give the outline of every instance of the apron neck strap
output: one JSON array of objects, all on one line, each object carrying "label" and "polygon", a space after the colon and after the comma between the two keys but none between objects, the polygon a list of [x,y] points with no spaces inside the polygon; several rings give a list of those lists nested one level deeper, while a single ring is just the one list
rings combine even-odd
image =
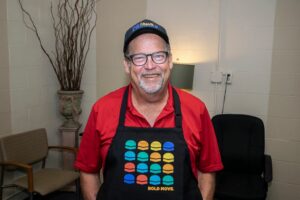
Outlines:
[{"label": "apron neck strap", "polygon": [[180,104],[180,100],[177,92],[174,87],[172,87],[173,99],[174,104],[175,118],[175,126],[178,128],[182,128],[182,116]]},{"label": "apron neck strap", "polygon": [[[172,86],[173,100],[174,104],[175,118],[175,125],[177,128],[181,128],[182,126],[182,117],[180,104],[180,100],[178,94],[174,88]],[[119,120],[119,126],[124,127],[125,121],[125,117],[127,105],[129,89],[129,87],[127,87],[123,96],[120,113]]]},{"label": "apron neck strap", "polygon": [[120,111],[119,120],[119,125],[117,126],[121,127],[124,127],[125,121],[125,117],[127,105],[128,100],[129,86],[128,86],[125,90],[123,97]]}]

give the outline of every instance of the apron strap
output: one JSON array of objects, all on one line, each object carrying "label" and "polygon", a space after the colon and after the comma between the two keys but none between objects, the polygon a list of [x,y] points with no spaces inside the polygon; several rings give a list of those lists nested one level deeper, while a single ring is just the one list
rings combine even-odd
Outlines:
[{"label": "apron strap", "polygon": [[[175,125],[177,128],[181,128],[182,126],[182,116],[180,104],[180,100],[178,95],[175,89],[172,86],[173,99],[174,103],[175,117]],[[127,105],[129,89],[129,87],[127,87],[124,93],[122,101],[120,113],[119,118],[119,127],[124,127],[125,121],[125,117]]]},{"label": "apron strap", "polygon": [[182,128],[182,115],[181,111],[180,100],[178,94],[175,89],[176,88],[172,87],[173,99],[174,103],[175,117],[175,126],[178,128]]},{"label": "apron strap", "polygon": [[121,107],[119,118],[119,125],[117,126],[122,127],[124,127],[125,121],[125,116],[126,112],[127,104],[128,99],[129,87],[127,87],[123,96]]}]

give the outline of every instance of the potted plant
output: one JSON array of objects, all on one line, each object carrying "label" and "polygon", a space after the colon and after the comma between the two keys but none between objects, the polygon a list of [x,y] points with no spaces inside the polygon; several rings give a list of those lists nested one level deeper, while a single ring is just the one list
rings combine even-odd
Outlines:
[{"label": "potted plant", "polygon": [[23,0],[18,0],[22,11],[24,24],[28,28],[33,31],[39,42],[41,49],[48,59],[54,71],[60,86],[60,90],[58,90],[58,94],[60,102],[60,112],[66,119],[62,126],[63,127],[79,127],[78,117],[81,112],[81,108],[80,106],[83,93],[81,89],[81,82],[86,62],[87,55],[90,49],[91,35],[95,28],[97,17],[95,9],[96,0],[55,0],[56,4],[54,8],[52,1],[51,2],[50,11],[52,20],[52,24],[55,41],[54,49],[47,49],[42,40],[36,24],[31,15],[23,6]]}]

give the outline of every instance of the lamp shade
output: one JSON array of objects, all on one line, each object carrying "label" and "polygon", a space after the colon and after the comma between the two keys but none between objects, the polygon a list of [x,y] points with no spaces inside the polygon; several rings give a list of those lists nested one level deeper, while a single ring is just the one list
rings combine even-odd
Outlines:
[{"label": "lamp shade", "polygon": [[191,90],[193,87],[194,68],[194,65],[182,64],[173,64],[172,72],[171,75],[170,80],[172,85],[178,88],[187,89]]}]

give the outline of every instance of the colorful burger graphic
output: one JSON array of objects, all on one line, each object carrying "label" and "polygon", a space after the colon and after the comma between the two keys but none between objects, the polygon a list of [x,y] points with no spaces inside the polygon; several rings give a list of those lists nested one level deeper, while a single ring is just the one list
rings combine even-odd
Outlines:
[{"label": "colorful burger graphic", "polygon": [[154,152],[150,154],[150,161],[153,162],[160,162],[161,160],[161,154],[157,152]]},{"label": "colorful burger graphic", "polygon": [[136,142],[133,140],[127,140],[125,144],[125,149],[132,150],[136,149]]},{"label": "colorful burger graphic", "polygon": [[173,142],[169,141],[159,142],[161,141],[151,141],[141,140],[137,141],[130,139],[125,141],[124,148],[124,166],[123,173],[124,171],[123,182],[126,184],[134,184],[142,186],[146,185],[153,186],[161,186],[168,187],[174,185],[174,178],[173,176],[175,172],[174,167],[174,163],[175,158],[174,154],[175,146]]},{"label": "colorful burger graphic", "polygon": [[165,153],[163,156],[163,161],[169,163],[174,162],[174,155],[171,153]]},{"label": "colorful burger graphic", "polygon": [[125,163],[124,167],[124,171],[127,172],[134,172],[135,170],[135,164],[131,162],[127,162],[129,163]]},{"label": "colorful burger graphic", "polygon": [[143,140],[142,140],[138,142],[138,150],[148,150],[149,149],[149,145],[147,141]]},{"label": "colorful burger graphic", "polygon": [[157,141],[153,141],[151,144],[151,147],[150,147],[152,151],[160,151],[162,147],[161,143]]}]

